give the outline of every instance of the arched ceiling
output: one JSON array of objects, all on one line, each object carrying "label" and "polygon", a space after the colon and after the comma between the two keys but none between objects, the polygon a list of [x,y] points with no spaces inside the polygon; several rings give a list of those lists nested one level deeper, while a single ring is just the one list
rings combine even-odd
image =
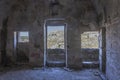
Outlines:
[{"label": "arched ceiling", "polygon": [[102,24],[106,21],[108,21],[108,18],[113,18],[117,16],[120,12],[119,4],[120,2],[119,0],[58,0],[59,4],[59,7],[55,7],[54,9],[58,9],[58,14],[53,16],[51,16],[50,11],[50,5],[49,1],[51,0],[11,0],[0,0],[0,26],[2,26],[2,20],[8,16],[10,17],[10,20],[12,20],[17,23],[21,23],[26,21],[26,22],[30,23],[34,22],[35,19],[39,18],[44,19],[43,17],[49,18],[50,17],[65,17],[63,18],[71,17],[79,21],[81,24],[86,25],[91,25],[100,26],[100,24]]}]

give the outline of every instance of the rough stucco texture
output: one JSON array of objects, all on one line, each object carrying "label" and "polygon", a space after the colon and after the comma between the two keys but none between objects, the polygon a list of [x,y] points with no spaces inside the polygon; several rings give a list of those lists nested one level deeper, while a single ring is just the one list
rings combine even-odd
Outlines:
[{"label": "rough stucco texture", "polygon": [[120,25],[119,27],[120,23],[117,24],[112,25],[108,27],[107,28],[107,33],[106,31],[107,36],[106,34],[107,44],[107,65],[106,63],[107,67],[107,71],[106,71],[108,79],[111,80],[120,80],[120,61],[119,63],[120,59],[120,34],[119,36],[120,32],[119,29],[120,31]]}]

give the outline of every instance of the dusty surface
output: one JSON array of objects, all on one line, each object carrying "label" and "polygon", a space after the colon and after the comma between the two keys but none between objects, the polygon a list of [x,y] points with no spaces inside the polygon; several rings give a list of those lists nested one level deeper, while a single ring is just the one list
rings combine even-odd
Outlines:
[{"label": "dusty surface", "polygon": [[95,70],[91,70],[87,69],[78,71],[74,71],[66,70],[62,68],[49,68],[45,69],[36,69],[22,70],[14,71],[10,71],[1,75],[0,76],[0,80],[101,80],[100,77],[99,77],[97,72],[99,71]]}]

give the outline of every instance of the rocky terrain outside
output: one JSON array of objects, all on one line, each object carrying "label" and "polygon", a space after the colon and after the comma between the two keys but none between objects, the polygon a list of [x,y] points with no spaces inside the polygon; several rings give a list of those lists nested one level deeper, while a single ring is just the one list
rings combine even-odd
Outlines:
[{"label": "rocky terrain outside", "polygon": [[99,47],[99,43],[98,39],[99,33],[96,31],[92,31],[94,32],[85,32],[82,34],[81,35],[81,47],[84,48],[98,48]]},{"label": "rocky terrain outside", "polygon": [[[55,48],[59,48],[64,49],[64,32],[62,31],[56,31],[58,30],[50,32],[47,36],[47,44],[48,48],[52,48],[50,49]],[[99,46],[98,38],[99,34],[97,31],[93,31],[91,32],[85,32],[82,34],[81,35],[81,47],[84,48],[98,48]]]},{"label": "rocky terrain outside", "polygon": [[47,39],[47,45],[48,49],[53,49],[57,48],[64,49],[64,31],[61,31],[57,30],[59,31],[55,30],[57,31],[53,31],[49,33],[48,32]]}]

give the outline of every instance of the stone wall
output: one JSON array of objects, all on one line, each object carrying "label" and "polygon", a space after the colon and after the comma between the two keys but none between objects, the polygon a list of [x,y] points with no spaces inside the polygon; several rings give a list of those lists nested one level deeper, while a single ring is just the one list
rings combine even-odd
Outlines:
[{"label": "stone wall", "polygon": [[65,55],[66,57],[65,49],[48,49],[47,52],[47,61],[55,61],[64,62],[65,64]]},{"label": "stone wall", "polygon": [[99,61],[99,49],[89,49],[85,48],[87,49],[81,49],[82,59],[82,61]]},{"label": "stone wall", "polygon": [[[67,23],[67,39],[68,57],[68,67],[77,67],[81,68],[81,51],[80,34],[86,30],[94,30],[98,29],[95,25],[97,24],[95,20],[96,20],[96,16],[97,17],[93,6],[90,0],[59,0],[59,4],[58,13],[57,15],[52,15],[50,11],[50,5],[48,1],[44,0],[15,0],[11,1],[7,0],[1,0],[0,14],[0,28],[2,27],[2,23],[4,18],[8,17],[8,21],[7,25],[8,25],[7,44],[7,56],[12,60],[10,61],[16,62],[16,53],[14,53],[14,40],[13,42],[14,36],[14,32],[25,31],[29,31],[29,37],[30,41],[28,45],[29,45],[27,49],[28,49],[28,53],[27,51],[29,58],[29,63],[34,65],[43,66],[44,58],[43,60],[44,50],[44,24],[46,19],[53,18],[63,18],[65,19],[65,23]],[[52,6],[56,8],[53,4]]]},{"label": "stone wall", "polygon": [[107,71],[106,69],[106,74],[109,80],[119,80],[120,78],[120,61],[119,63],[120,59],[120,34],[119,36],[120,32],[120,22],[116,23],[115,23],[111,25],[108,27],[107,26],[106,37],[107,42],[106,40],[107,46],[106,44],[107,58],[107,63],[106,61],[107,68],[106,66]]}]

